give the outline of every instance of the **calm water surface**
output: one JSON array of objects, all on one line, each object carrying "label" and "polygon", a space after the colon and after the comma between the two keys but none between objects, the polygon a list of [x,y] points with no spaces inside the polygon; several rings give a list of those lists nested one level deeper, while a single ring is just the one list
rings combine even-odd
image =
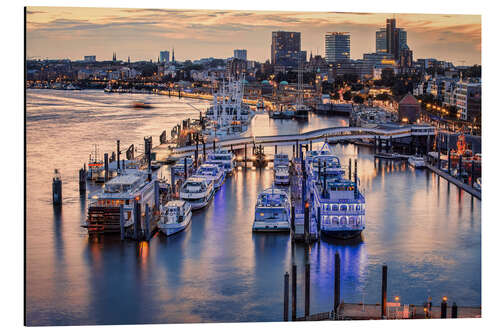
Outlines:
[{"label": "calm water surface", "polygon": [[[124,148],[133,143],[140,148],[144,136],[153,135],[154,144],[158,144],[160,133],[187,117],[197,118],[200,113],[186,103],[203,110],[208,102],[156,96],[105,94],[100,91],[57,91],[27,90],[27,244],[27,325],[56,325],[257,321],[282,321],[283,297],[283,274],[291,269],[292,260],[298,264],[298,314],[303,314],[303,286],[304,262],[307,257],[311,264],[311,313],[329,311],[333,302],[333,264],[335,252],[341,253],[342,299],[347,302],[379,302],[382,264],[387,263],[389,272],[388,297],[400,296],[402,303],[422,304],[431,295],[436,302],[444,295],[461,305],[481,305],[481,202],[427,171],[410,169],[404,162],[375,161],[369,148],[341,145],[331,146],[345,166],[350,158],[357,158],[360,178],[367,200],[367,226],[361,241],[343,243],[321,240],[307,249],[298,244],[293,252],[289,235],[252,234],[253,211],[257,194],[273,182],[272,170],[238,170],[225,184],[205,211],[195,212],[191,225],[183,232],[168,238],[158,234],[149,242],[120,241],[118,237],[89,237],[81,225],[86,217],[86,200],[78,194],[78,170],[86,161],[94,143],[99,145],[101,153],[115,150],[115,140],[120,139]],[[312,116],[307,124],[284,120],[270,120],[263,114],[254,119],[251,135],[285,134],[331,126],[348,125],[344,118]],[[51,202],[51,177],[57,167],[63,176],[63,208],[55,211]],[[136,100],[149,101],[157,107],[147,110],[134,110],[129,105]],[[279,149],[291,154],[291,147]]]}]

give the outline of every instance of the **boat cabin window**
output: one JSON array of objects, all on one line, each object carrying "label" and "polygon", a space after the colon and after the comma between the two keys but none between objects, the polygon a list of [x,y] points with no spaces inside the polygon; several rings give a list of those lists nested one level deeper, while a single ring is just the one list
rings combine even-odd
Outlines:
[{"label": "boat cabin window", "polygon": [[340,208],[341,211],[347,211],[347,205],[341,205]]},{"label": "boat cabin window", "polygon": [[339,224],[339,218],[337,217],[333,217],[333,223],[335,224]]}]

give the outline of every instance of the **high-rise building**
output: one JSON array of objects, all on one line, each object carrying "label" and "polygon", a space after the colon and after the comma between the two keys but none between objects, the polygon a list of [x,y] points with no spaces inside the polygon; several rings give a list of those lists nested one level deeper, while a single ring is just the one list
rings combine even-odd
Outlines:
[{"label": "high-rise building", "polygon": [[386,28],[382,28],[377,31],[376,32],[376,53],[387,53],[387,45],[386,32]]},{"label": "high-rise building", "polygon": [[159,61],[162,63],[168,63],[170,60],[170,52],[165,50],[166,51],[160,51],[160,57]]},{"label": "high-rise building", "polygon": [[387,19],[386,22],[386,40],[387,52],[393,55],[395,59],[399,59],[399,32],[397,28],[396,27],[396,20],[397,19],[393,18],[391,19]]},{"label": "high-rise building", "polygon": [[299,62],[305,63],[307,54],[306,51],[301,51],[301,32],[274,31],[272,34],[271,57],[271,64],[286,67],[297,67]]},{"label": "high-rise building", "polygon": [[247,50],[245,49],[235,49],[234,52],[234,58],[236,59],[245,60],[246,62],[247,58]]},{"label": "high-rise building", "polygon": [[400,50],[405,48],[406,46],[407,48],[407,31],[402,28],[397,28],[398,32],[399,40],[399,48]]},{"label": "high-rise building", "polygon": [[350,60],[350,34],[346,32],[330,32],[325,35],[325,55],[326,61],[330,63],[335,62],[341,62]]}]

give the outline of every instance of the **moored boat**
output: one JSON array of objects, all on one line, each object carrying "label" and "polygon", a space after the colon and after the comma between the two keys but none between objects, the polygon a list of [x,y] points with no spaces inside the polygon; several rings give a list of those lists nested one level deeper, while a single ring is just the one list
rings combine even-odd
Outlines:
[{"label": "moored boat", "polygon": [[259,194],[255,208],[255,215],[252,230],[255,231],[289,231],[290,227],[290,214],[291,208],[289,199],[287,193],[283,190],[272,187],[265,190]]},{"label": "moored boat", "polygon": [[417,168],[424,168],[425,166],[425,161],[423,157],[421,156],[420,156],[413,155],[408,158],[408,162],[412,167]]},{"label": "moored boat", "polygon": [[205,178],[199,177],[189,177],[182,185],[180,191],[180,198],[185,201],[191,204],[192,210],[197,210],[205,207],[213,197],[215,190],[213,181]]},{"label": "moored boat", "polygon": [[223,166],[221,164],[217,164],[203,163],[198,169],[195,174],[195,177],[202,177],[213,181],[216,190],[220,188],[225,181],[226,173]]},{"label": "moored boat", "polygon": [[181,200],[173,200],[162,206],[160,213],[160,222],[158,223],[158,227],[164,234],[168,236],[174,234],[183,230],[190,224],[192,217],[191,206],[188,202]]}]

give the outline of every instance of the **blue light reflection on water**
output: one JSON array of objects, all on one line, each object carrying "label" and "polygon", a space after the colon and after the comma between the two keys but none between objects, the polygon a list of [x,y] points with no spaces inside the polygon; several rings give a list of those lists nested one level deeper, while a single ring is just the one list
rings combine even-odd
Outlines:
[{"label": "blue light reflection on water", "polygon": [[[28,91],[27,152],[27,315],[29,325],[46,325],[250,321],[273,321],[282,319],[283,273],[291,270],[292,259],[298,266],[298,313],[303,313],[303,283],[305,248],[299,243],[292,253],[292,244],[287,234],[252,234],[253,211],[257,194],[272,183],[272,169],[239,171],[228,178],[207,209],[194,213],[191,225],[183,232],[168,238],[158,234],[148,243],[121,242],[118,237],[89,238],[80,225],[86,218],[86,201],[78,196],[77,170],[88,156],[92,143],[99,143],[103,151],[114,150],[114,140],[120,138],[124,144],[140,144],[143,137],[170,128],[187,115],[193,118],[197,116],[182,100],[157,96],[147,97],[158,106],[151,111],[137,111],[127,107],[136,96],[105,95],[101,92],[32,92]],[[421,304],[430,295],[437,299],[444,295],[461,305],[481,305],[481,203],[428,171],[411,169],[403,162],[390,162],[375,160],[369,148],[335,144],[332,148],[346,167],[350,158],[357,158],[360,180],[367,199],[367,226],[361,242],[340,243],[324,240],[311,246],[307,253],[311,266],[311,312],[330,311],[333,300],[333,264],[335,251],[341,255],[342,299],[348,302],[378,302],[380,296],[381,264],[389,265],[389,297],[400,296],[403,302]],[[343,118],[328,118],[313,115],[309,122],[272,121],[263,116],[255,118],[252,131],[256,135],[286,133],[342,124]],[[64,203],[61,210],[53,210],[50,200],[50,182],[54,167],[62,170]],[[293,149],[278,147],[290,155]],[[269,147],[265,152],[272,153],[275,148]]]}]

